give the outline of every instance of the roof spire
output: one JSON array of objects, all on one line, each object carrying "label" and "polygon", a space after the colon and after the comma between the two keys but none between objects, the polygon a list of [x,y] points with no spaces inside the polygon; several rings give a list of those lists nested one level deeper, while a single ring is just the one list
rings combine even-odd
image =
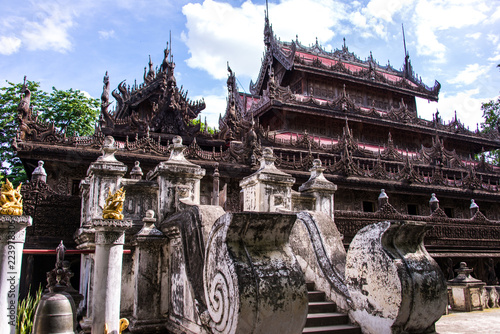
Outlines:
[{"label": "roof spire", "polygon": [[402,29],[404,48],[405,55],[404,72],[403,70],[405,78],[410,78],[413,76],[413,72],[409,58],[409,54],[406,47],[406,43],[404,31],[404,26],[402,23]]},{"label": "roof spire", "polygon": [[171,37],[171,29],[169,32],[169,49],[170,61],[171,63],[173,59],[172,58],[172,54],[171,50],[172,46]]}]

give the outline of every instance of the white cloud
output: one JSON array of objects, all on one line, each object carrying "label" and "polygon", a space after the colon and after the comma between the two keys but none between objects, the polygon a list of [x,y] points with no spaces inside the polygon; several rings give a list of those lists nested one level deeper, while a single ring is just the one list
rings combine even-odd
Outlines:
[{"label": "white cloud", "polygon": [[472,33],[468,34],[465,35],[466,38],[470,38],[476,40],[478,40],[482,35],[481,31],[476,33]]},{"label": "white cloud", "polygon": [[100,30],[102,31],[98,31],[99,37],[101,39],[108,40],[106,39],[114,38],[115,36],[115,31],[113,30]]},{"label": "white cloud", "polygon": [[488,98],[482,98],[476,97],[480,92],[480,88],[476,88],[458,93],[454,95],[449,95],[442,93],[438,102],[428,102],[422,99],[417,99],[417,108],[419,116],[425,119],[432,120],[432,116],[438,109],[443,122],[450,122],[454,117],[454,113],[456,110],[458,119],[472,130],[475,130],[477,125],[483,121],[481,108],[481,104],[489,100]]},{"label": "white cloud", "polygon": [[415,10],[415,14],[413,17],[413,22],[416,26],[418,54],[428,56],[434,56],[439,63],[445,60],[446,47],[438,38],[438,33],[453,28],[457,29],[478,24],[485,20],[490,10],[482,0],[471,1],[467,0],[446,0],[442,1],[434,0],[419,0],[416,5]]},{"label": "white cloud", "polygon": [[488,58],[488,61],[496,62],[500,61],[500,54],[496,54],[495,56]]},{"label": "white cloud", "polygon": [[[227,78],[226,61],[228,61],[237,75],[252,77],[257,73],[261,63],[260,59],[264,50],[263,35],[265,5],[255,5],[250,1],[246,1],[239,7],[234,7],[227,3],[220,3],[210,0],[206,0],[200,4],[188,4],[183,7],[183,13],[187,19],[186,30],[181,37],[189,48],[190,58],[186,61],[190,67],[204,69],[213,77],[219,79]],[[286,0],[278,4],[269,4],[270,17],[275,34],[284,40],[293,40],[299,32],[301,41],[314,42],[316,37],[320,43],[328,42],[335,34],[332,28],[342,15],[344,6],[328,0],[317,1],[309,0]],[[281,14],[274,17],[273,13]]]},{"label": "white cloud", "polygon": [[471,84],[477,80],[481,76],[485,74],[489,71],[490,65],[484,65],[482,66],[476,63],[477,64],[471,64],[467,65],[465,69],[458,73],[455,78],[446,81],[451,84],[464,84],[466,85]]},{"label": "white cloud", "polygon": [[219,116],[224,114],[226,109],[227,103],[227,90],[226,86],[222,86],[218,89],[215,89],[210,93],[206,95],[193,97],[193,100],[199,100],[203,98],[205,100],[206,106],[201,115],[203,121],[207,120],[208,126],[218,128]]},{"label": "white cloud", "polygon": [[39,3],[35,6],[38,7],[38,18],[34,21],[29,21],[24,24],[24,28],[21,33],[24,43],[29,50],[54,50],[60,52],[65,52],[70,50],[72,45],[68,31],[74,24],[73,19],[75,12],[69,7],[55,2]]},{"label": "white cloud", "polygon": [[21,45],[21,41],[19,38],[15,37],[0,36],[0,54],[6,55],[10,55],[18,51]]},{"label": "white cloud", "polygon": [[493,34],[489,34],[488,33],[487,38],[492,44],[496,45],[498,42],[500,38],[498,35]]}]

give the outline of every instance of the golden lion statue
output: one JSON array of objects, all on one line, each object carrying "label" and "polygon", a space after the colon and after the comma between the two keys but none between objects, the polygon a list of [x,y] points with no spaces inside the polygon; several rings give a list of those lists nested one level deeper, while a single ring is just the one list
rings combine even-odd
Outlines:
[{"label": "golden lion statue", "polygon": [[0,214],[9,215],[22,215],[23,211],[23,207],[22,196],[20,192],[22,184],[20,184],[15,190],[11,182],[7,178],[7,181],[2,184],[0,192]]},{"label": "golden lion statue", "polygon": [[122,219],[125,217],[122,213],[124,200],[125,200],[125,192],[122,187],[113,194],[112,194],[110,189],[106,201],[106,203],[103,209],[103,219]]}]

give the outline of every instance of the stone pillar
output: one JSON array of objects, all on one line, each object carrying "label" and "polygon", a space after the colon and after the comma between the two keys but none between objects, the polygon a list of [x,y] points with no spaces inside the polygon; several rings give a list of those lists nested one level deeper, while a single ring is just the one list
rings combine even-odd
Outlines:
[{"label": "stone pillar", "polygon": [[156,221],[153,210],[147,210],[146,216],[143,220],[144,224],[143,228],[136,234],[133,243],[135,247],[134,262],[135,284],[133,313],[129,328],[130,331],[143,333],[152,332],[158,332],[164,329],[166,318],[162,317],[161,312],[161,258],[162,248],[166,243],[167,239],[154,225]]},{"label": "stone pillar", "polygon": [[140,168],[140,163],[139,161],[135,161],[134,167],[132,169],[130,173],[131,180],[132,179],[137,180],[141,180],[143,175],[143,172],[141,166]]},{"label": "stone pillar", "polygon": [[470,210],[470,218],[474,218],[474,217],[479,210],[479,206],[475,203],[474,199],[471,199]]},{"label": "stone pillar", "polygon": [[[102,150],[102,155],[94,162],[89,167],[86,178],[80,182],[80,192],[82,199],[82,206],[80,227],[76,232],[74,236],[77,243],[77,248],[84,250],[93,250],[96,248],[95,243],[96,231],[93,225],[93,220],[102,218],[102,209],[105,205],[105,201],[110,191],[115,192],[119,187],[122,178],[125,174],[127,170],[126,165],[116,159],[114,154],[117,150],[114,138],[108,135],[104,140]],[[81,259],[80,282],[80,287],[79,291],[84,297],[83,303],[78,306],[79,315],[83,315],[83,319],[79,322],[85,333],[90,333],[95,312],[93,308],[94,306],[94,296],[95,258],[96,254],[82,254]],[[97,296],[98,301],[103,297]]]},{"label": "stone pillar", "polygon": [[389,203],[389,198],[387,194],[385,193],[385,189],[381,189],[381,193],[379,195],[378,199],[378,203],[379,211],[384,205]]},{"label": "stone pillar", "polygon": [[108,135],[104,140],[104,143],[102,149],[103,155],[98,158],[95,162],[90,165],[86,175],[89,179],[89,197],[90,219],[98,219],[102,218],[102,209],[105,205],[105,201],[110,190],[113,193],[120,188],[120,182],[127,170],[127,166],[115,158],[114,154],[117,150],[114,138]]},{"label": "stone pillar", "polygon": [[200,204],[200,181],[205,174],[205,170],[198,166],[186,160],[183,153],[186,147],[182,145],[182,138],[179,136],[174,136],[171,148],[171,154],[168,160],[164,161],[157,165],[152,174],[151,179],[156,179],[159,186],[158,201],[158,221],[161,222],[170,214],[179,211],[181,200],[185,200],[195,204]]},{"label": "stone pillar", "polygon": [[470,275],[473,269],[468,268],[466,262],[461,262],[459,268],[454,270],[458,275],[453,279],[448,281],[448,287],[450,298],[451,309],[457,311],[462,311],[469,312],[483,309],[481,298],[486,283],[472,277]]},{"label": "stone pillar", "polygon": [[45,183],[46,181],[47,175],[45,170],[43,166],[44,164],[44,162],[40,160],[39,162],[38,160],[38,165],[35,169],[32,174],[31,181],[33,182],[40,181]]},{"label": "stone pillar", "polygon": [[309,180],[299,187],[299,191],[307,195],[309,195],[315,198],[315,210],[325,213],[333,219],[334,217],[334,194],[337,188],[337,186],[325,178],[323,174],[324,168],[322,167],[321,160],[315,159],[313,162],[313,166],[310,170],[311,174]]},{"label": "stone pillar", "polygon": [[22,256],[26,233],[26,227],[32,225],[32,218],[28,216],[0,215],[0,259],[1,263],[0,272],[0,330],[3,333],[15,334],[17,309]]},{"label": "stone pillar", "polygon": [[277,169],[274,164],[275,158],[271,148],[264,148],[263,155],[260,161],[260,168],[253,174],[245,178],[239,183],[243,191],[243,211],[269,212],[276,212],[282,210],[291,210],[292,202],[292,185],[296,182],[292,176]]},{"label": "stone pillar", "polygon": [[431,199],[429,201],[430,212],[431,216],[438,208],[439,210],[439,201],[436,197],[435,193],[432,193],[431,195]]},{"label": "stone pillar", "polygon": [[220,180],[220,176],[218,167],[216,167],[213,174],[213,186],[212,205],[213,205],[219,206],[219,200]]},{"label": "stone pillar", "polygon": [[92,225],[95,230],[95,264],[93,280],[93,309],[92,328],[91,332],[94,334],[104,334],[104,325],[108,324],[108,333],[119,333],[119,327],[122,269],[123,247],[125,240],[125,230],[132,226],[132,221],[109,219],[92,219]]}]

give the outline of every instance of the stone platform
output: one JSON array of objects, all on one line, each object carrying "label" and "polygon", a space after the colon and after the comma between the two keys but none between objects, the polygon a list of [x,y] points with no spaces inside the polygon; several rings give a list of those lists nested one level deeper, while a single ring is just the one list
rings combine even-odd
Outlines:
[{"label": "stone platform", "polygon": [[444,316],[436,323],[436,332],[440,334],[500,334],[500,308],[488,309],[483,311],[465,312],[454,312]]}]

